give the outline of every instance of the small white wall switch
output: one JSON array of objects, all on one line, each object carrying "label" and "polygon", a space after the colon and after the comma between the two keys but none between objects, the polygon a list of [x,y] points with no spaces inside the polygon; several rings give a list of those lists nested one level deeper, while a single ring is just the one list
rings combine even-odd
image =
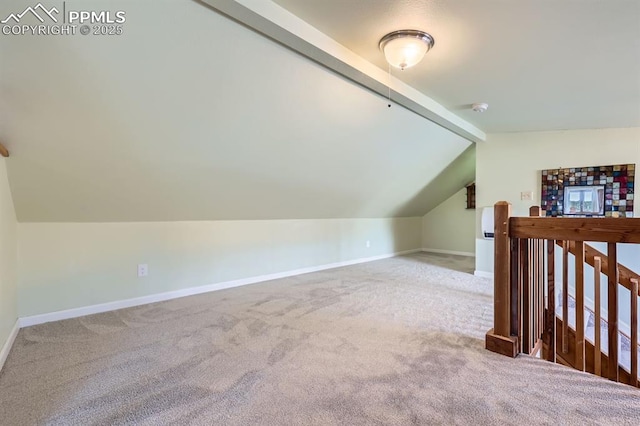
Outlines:
[{"label": "small white wall switch", "polygon": [[524,191],[526,192],[521,192],[521,200],[532,201],[533,199],[533,191]]},{"label": "small white wall switch", "polygon": [[137,271],[138,277],[144,277],[148,276],[148,265],[146,264],[138,264]]},{"label": "small white wall switch", "polygon": [[371,244],[370,245],[370,240],[367,240],[366,243],[366,247],[369,248],[370,248]]}]

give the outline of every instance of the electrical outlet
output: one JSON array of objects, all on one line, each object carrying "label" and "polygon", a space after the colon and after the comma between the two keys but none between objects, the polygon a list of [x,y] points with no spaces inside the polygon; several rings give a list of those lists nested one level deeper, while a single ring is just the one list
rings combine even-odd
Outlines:
[{"label": "electrical outlet", "polygon": [[138,264],[137,271],[138,277],[144,277],[148,276],[148,265],[146,264]]},{"label": "electrical outlet", "polygon": [[369,240],[367,240],[366,243],[366,247],[369,248],[370,248],[371,245]]}]

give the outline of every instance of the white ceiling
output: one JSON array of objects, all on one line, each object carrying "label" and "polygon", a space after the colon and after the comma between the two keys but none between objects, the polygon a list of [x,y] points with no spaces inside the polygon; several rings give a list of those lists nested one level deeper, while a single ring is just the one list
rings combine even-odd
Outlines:
[{"label": "white ceiling", "polygon": [[[373,64],[386,69],[386,63],[377,46],[380,38],[388,32],[406,28],[425,30],[435,37],[435,46],[422,63],[407,71],[393,71],[394,75],[486,132],[497,132],[640,126],[640,0],[522,0],[518,1],[436,0],[273,0],[278,4]],[[468,106],[477,101],[488,102],[491,108],[484,114],[473,113]]]}]

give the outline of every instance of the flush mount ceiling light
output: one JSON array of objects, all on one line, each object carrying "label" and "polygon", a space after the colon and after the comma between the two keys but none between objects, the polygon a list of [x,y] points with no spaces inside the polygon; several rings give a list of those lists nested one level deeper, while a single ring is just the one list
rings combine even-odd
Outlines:
[{"label": "flush mount ceiling light", "polygon": [[432,36],[425,32],[417,30],[399,30],[386,35],[379,41],[379,48],[383,52],[388,63],[392,66],[403,70],[419,63],[427,52],[434,46],[434,40]]}]

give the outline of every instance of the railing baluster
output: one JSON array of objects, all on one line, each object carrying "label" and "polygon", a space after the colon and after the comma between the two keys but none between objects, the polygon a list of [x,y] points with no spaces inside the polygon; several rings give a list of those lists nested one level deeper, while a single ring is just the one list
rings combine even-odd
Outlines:
[{"label": "railing baluster", "polygon": [[[536,296],[537,286],[536,267],[537,269],[536,258],[536,240],[531,238],[529,245],[529,280],[530,284],[529,289],[529,300],[532,308],[530,322],[530,346],[533,350],[535,346],[537,334],[536,326],[537,322],[537,315],[538,309]],[[535,355],[532,350],[530,354]]]},{"label": "railing baluster", "polygon": [[556,341],[555,330],[556,326],[555,305],[555,240],[547,240],[547,308],[545,318],[545,329],[548,347],[547,360],[552,362],[556,362]]},{"label": "railing baluster", "polygon": [[540,302],[540,251],[540,240],[535,238],[535,249],[534,253],[535,261],[535,291],[534,295],[536,302],[535,325],[535,343],[537,344],[539,340],[541,335],[540,318],[541,318],[542,306]]},{"label": "railing baluster", "polygon": [[601,281],[602,259],[597,256],[594,259],[594,311],[595,316],[594,344],[594,373],[599,376],[602,376],[601,365],[601,357],[602,359],[601,350]]},{"label": "railing baluster", "polygon": [[618,287],[617,248],[616,243],[607,243],[608,270],[608,379],[619,382],[618,361],[618,297],[617,293]]},{"label": "railing baluster", "polygon": [[[542,239],[531,239],[530,256],[531,261],[530,266],[530,274],[532,282],[531,287],[531,300],[533,307],[533,311],[531,321],[531,325],[532,331],[531,336],[532,340],[531,345],[536,348],[535,355],[539,355],[537,351],[542,349],[542,344],[541,339],[544,328],[544,322],[543,324],[544,314],[543,299],[542,295],[543,279],[542,273],[543,269]],[[540,217],[542,209],[538,206],[532,206],[529,210],[529,217]]]},{"label": "railing baluster", "polygon": [[529,239],[522,239],[520,246],[520,256],[521,278],[522,288],[521,286],[522,300],[522,339],[523,343],[522,348],[523,353],[529,354],[531,351],[531,329],[530,331],[531,317],[530,281],[529,270],[530,266],[529,261]]},{"label": "railing baluster", "polygon": [[510,269],[509,273],[510,285],[510,311],[511,315],[510,320],[510,336],[518,336],[518,344],[521,349],[522,346],[522,338],[520,329],[521,323],[520,318],[521,314],[520,309],[520,300],[521,294],[519,276],[519,248],[521,243],[519,239],[510,239],[510,251],[512,255],[510,257]]},{"label": "railing baluster", "polygon": [[631,358],[631,385],[637,387],[638,385],[638,280],[634,278],[631,281],[631,295],[630,293],[631,307],[631,340],[630,344]]},{"label": "railing baluster", "polygon": [[575,281],[576,291],[575,295],[576,329],[576,341],[575,368],[582,371],[585,371],[585,334],[584,311],[584,241],[575,241]]},{"label": "railing baluster", "polygon": [[532,353],[532,355],[538,356],[538,352],[542,347],[542,342],[541,338],[544,327],[543,321],[544,317],[544,312],[542,292],[543,283],[542,268],[543,263],[542,240],[536,239],[532,239],[530,246],[530,256],[531,262],[530,266],[531,288],[531,292],[530,296],[533,309],[531,321],[531,346],[536,349]]},{"label": "railing baluster", "polygon": [[544,332],[544,240],[538,240],[538,250],[535,252],[538,253],[538,332],[537,337],[540,341],[540,347],[542,347],[542,336]]},{"label": "railing baluster", "polygon": [[567,355],[568,351],[568,296],[568,265],[569,243],[566,239],[563,243],[563,255],[562,290],[562,319],[563,323],[562,328],[562,352]]}]

